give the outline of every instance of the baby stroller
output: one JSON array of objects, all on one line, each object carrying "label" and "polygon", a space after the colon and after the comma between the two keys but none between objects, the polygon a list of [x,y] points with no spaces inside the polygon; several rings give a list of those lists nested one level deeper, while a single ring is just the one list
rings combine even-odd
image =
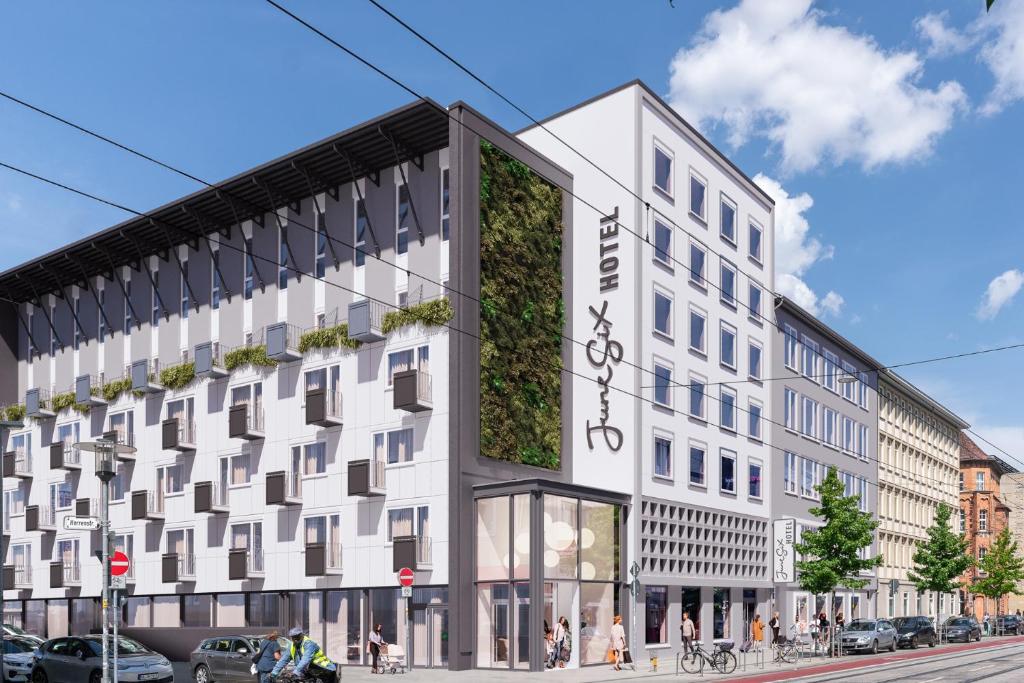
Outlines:
[{"label": "baby stroller", "polygon": [[395,644],[388,644],[380,646],[380,668],[381,672],[388,671],[392,674],[399,672],[406,673],[406,652],[402,646]]}]

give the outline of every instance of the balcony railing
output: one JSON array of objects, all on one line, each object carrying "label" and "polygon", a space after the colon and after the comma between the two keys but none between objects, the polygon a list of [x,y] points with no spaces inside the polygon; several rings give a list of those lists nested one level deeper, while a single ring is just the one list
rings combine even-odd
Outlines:
[{"label": "balcony railing", "polygon": [[262,575],[265,573],[264,562],[264,556],[262,547],[255,549],[249,550],[247,558],[247,569],[250,576],[257,575]]},{"label": "balcony railing", "polygon": [[395,372],[393,376],[393,408],[411,412],[420,412],[432,409],[432,383],[430,374],[422,370],[415,369],[399,372]]},{"label": "balcony railing", "polygon": [[262,406],[256,407],[253,401],[242,401],[229,408],[229,437],[251,440],[256,440],[264,438],[264,412]]},{"label": "balcony railing", "polygon": [[[110,440],[117,444],[131,447],[135,447],[134,433],[128,431],[127,426],[117,426],[103,434],[104,439]],[[135,453],[115,453],[115,457],[124,461],[135,461]]]},{"label": "balcony railing", "polygon": [[184,579],[194,579],[196,575],[195,564],[195,558],[194,554],[180,554],[177,556],[178,570],[178,576],[179,580]]},{"label": "balcony railing", "polygon": [[343,569],[343,565],[342,561],[343,557],[341,544],[337,542],[326,544],[326,567],[329,572],[338,572]]},{"label": "balcony railing", "polygon": [[26,507],[25,525],[26,523],[26,531],[37,531],[50,532],[55,531],[55,512],[50,505],[40,505],[36,506],[30,505]]},{"label": "balcony railing", "polygon": [[12,476],[25,479],[32,478],[32,453],[23,447],[14,449],[14,451],[5,454],[5,458],[9,458],[11,463],[9,475],[5,470],[4,476]]},{"label": "balcony railing", "polygon": [[71,562],[63,562],[63,582],[65,586],[76,585],[81,585],[81,567],[77,561]]},{"label": "balcony railing", "polygon": [[51,469],[57,469],[80,470],[82,466],[81,463],[81,453],[71,440],[60,442],[51,445],[50,464]]},{"label": "balcony railing", "polygon": [[73,388],[76,398],[76,403],[81,405],[96,406],[101,406],[107,403],[102,393],[103,381],[101,377],[96,375],[82,375],[77,377]]},{"label": "balcony railing", "polygon": [[220,486],[218,482],[206,481],[194,483],[194,512],[199,513],[223,513],[229,511],[229,503],[228,488]]},{"label": "balcony railing", "polygon": [[52,409],[51,401],[52,393],[49,388],[36,388],[26,391],[26,416],[38,419],[46,419],[55,417],[56,413]]},{"label": "balcony railing", "polygon": [[133,491],[131,496],[132,500],[131,516],[133,520],[141,519],[160,520],[164,519],[165,515],[165,504],[164,497],[155,491]]},{"label": "balcony railing", "polygon": [[160,370],[159,359],[145,360],[146,359],[132,362],[130,369],[130,375],[132,382],[132,390],[147,393],[158,393],[164,391],[163,386],[159,384],[158,377]]},{"label": "balcony railing", "polygon": [[432,565],[432,545],[430,537],[420,536],[417,539],[417,566],[420,567]]},{"label": "balcony railing", "polygon": [[14,567],[14,583],[15,587],[20,589],[25,588],[31,588],[33,584],[32,581],[32,569],[31,565],[20,565],[16,564]]},{"label": "balcony railing", "polygon": [[283,362],[288,362],[300,359],[302,355],[298,348],[302,332],[301,328],[294,324],[281,322],[268,325],[265,329],[265,337],[268,357]]},{"label": "balcony railing", "polygon": [[370,343],[386,338],[382,331],[382,321],[387,310],[384,304],[376,300],[364,299],[350,304],[348,313],[349,337],[358,341]]},{"label": "balcony railing", "polygon": [[365,460],[350,461],[348,469],[348,495],[353,496],[377,496],[386,494],[386,466],[383,460],[376,458]]},{"label": "balcony railing", "polygon": [[307,388],[305,398],[306,398],[305,413],[306,423],[326,427],[340,426],[344,423],[342,410],[343,404],[343,396],[341,390],[332,390],[321,388]]},{"label": "balcony railing", "polygon": [[194,420],[186,420],[180,417],[170,417],[162,423],[162,445],[165,450],[192,451],[196,450],[196,424]]},{"label": "balcony railing", "polygon": [[278,471],[266,473],[266,505],[295,505],[301,503],[301,478],[293,473],[285,471]]}]

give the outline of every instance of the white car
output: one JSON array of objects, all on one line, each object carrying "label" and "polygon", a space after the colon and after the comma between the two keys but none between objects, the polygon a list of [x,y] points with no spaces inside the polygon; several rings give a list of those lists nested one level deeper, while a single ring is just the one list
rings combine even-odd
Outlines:
[{"label": "white car", "polygon": [[3,681],[8,682],[21,683],[29,680],[34,661],[34,653],[39,645],[31,639],[18,636],[5,636],[3,640]]}]

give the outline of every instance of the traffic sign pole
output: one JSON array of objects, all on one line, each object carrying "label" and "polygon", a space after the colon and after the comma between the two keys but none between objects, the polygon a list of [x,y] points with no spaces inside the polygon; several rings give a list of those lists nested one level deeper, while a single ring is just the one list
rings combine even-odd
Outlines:
[{"label": "traffic sign pole", "polygon": [[406,661],[408,669],[412,670],[412,658],[409,656],[412,650],[411,637],[412,605],[412,595],[411,591],[415,578],[413,570],[407,567],[402,567],[397,574],[398,583],[402,588],[403,595],[406,595]]}]

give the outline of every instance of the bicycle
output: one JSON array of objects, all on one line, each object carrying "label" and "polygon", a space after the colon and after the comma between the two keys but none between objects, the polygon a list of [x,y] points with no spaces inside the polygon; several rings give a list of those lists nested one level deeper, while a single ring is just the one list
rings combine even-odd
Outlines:
[{"label": "bicycle", "polygon": [[731,651],[734,643],[730,641],[714,644],[714,650],[709,652],[703,648],[703,641],[694,641],[692,654],[682,653],[678,654],[677,669],[680,665],[686,673],[693,674],[703,673],[705,664],[722,674],[730,674],[735,671],[738,662],[736,657]]},{"label": "bicycle", "polygon": [[774,662],[780,662],[792,664],[796,662],[800,657],[799,642],[797,638],[791,638],[783,641],[775,646],[775,653]]}]

